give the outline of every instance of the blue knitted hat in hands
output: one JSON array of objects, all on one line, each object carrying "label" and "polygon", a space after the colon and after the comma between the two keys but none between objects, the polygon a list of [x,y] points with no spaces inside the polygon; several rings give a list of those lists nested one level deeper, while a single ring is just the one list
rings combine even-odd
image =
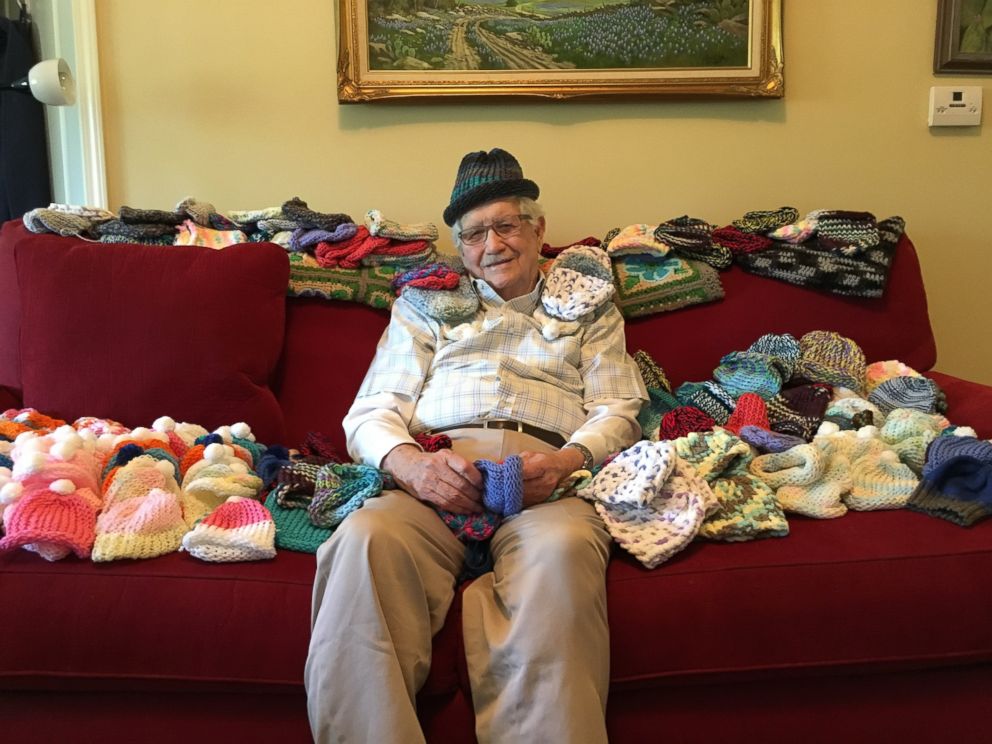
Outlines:
[{"label": "blue knitted hat in hands", "polygon": [[488,152],[482,151],[471,152],[463,157],[458,170],[449,205],[443,212],[444,221],[450,227],[465,213],[489,201],[500,198],[518,196],[537,199],[540,192],[536,183],[524,178],[520,164],[512,154],[499,148],[494,148]]}]

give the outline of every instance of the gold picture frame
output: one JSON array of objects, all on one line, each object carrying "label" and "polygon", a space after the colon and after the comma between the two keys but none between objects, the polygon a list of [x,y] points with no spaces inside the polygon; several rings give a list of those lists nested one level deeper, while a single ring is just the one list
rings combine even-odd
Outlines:
[{"label": "gold picture frame", "polygon": [[494,0],[474,4],[457,0],[339,0],[338,98],[341,103],[472,97],[526,97],[557,100],[596,98],[606,96],[704,96],[781,98],[784,94],[781,0]]}]

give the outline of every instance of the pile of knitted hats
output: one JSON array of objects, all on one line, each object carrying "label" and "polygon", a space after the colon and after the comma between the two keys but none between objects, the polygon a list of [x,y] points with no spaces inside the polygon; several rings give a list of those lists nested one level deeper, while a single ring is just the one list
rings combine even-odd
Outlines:
[{"label": "pile of knitted hats", "polygon": [[353,269],[363,266],[381,266],[410,267],[429,262],[435,253],[435,242],[438,237],[437,227],[433,223],[404,224],[385,218],[379,210],[373,209],[366,213],[364,224],[357,227],[350,236],[342,237],[317,231],[299,237],[289,245],[292,250],[307,250],[311,248],[317,264],[323,267]]},{"label": "pile of knitted hats", "polygon": [[714,226],[703,220],[686,216],[680,216],[657,225],[645,224],[635,224],[622,228],[614,228],[604,237],[602,244],[611,260],[625,260],[631,257],[656,261],[674,257],[702,262],[716,269],[726,269],[732,264],[732,255],[730,250],[711,239]]},{"label": "pile of knitted hats", "polygon": [[53,561],[71,553],[100,562],[126,558],[148,558],[182,549],[203,560],[220,561],[255,560],[274,557],[274,523],[257,498],[262,482],[251,470],[266,448],[256,442],[246,424],[224,427],[211,434],[202,427],[162,417],[151,428],[128,429],[117,422],[89,417],[77,419],[71,426],[29,410],[5,412],[2,421],[8,425],[44,421],[46,425],[17,433],[10,452],[13,467],[0,473],[5,482],[0,494],[5,534],[0,549],[26,547]]},{"label": "pile of knitted hats", "polygon": [[904,220],[898,216],[879,221],[871,213],[842,210],[813,210],[801,219],[795,207],[783,207],[776,210],[749,212],[729,225],[713,232],[713,240],[731,252],[735,261],[749,272],[799,285],[848,296],[881,297],[884,292],[894,251],[905,228]]}]

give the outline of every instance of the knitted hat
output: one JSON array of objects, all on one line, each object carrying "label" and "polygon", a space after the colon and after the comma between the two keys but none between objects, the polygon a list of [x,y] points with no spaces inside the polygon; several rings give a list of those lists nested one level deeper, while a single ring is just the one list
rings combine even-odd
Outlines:
[{"label": "knitted hat", "polygon": [[879,431],[876,427],[867,426],[857,430],[841,430],[834,424],[826,422],[820,427],[818,434],[812,442],[823,452],[829,456],[839,455],[845,457],[849,462],[854,463],[865,457],[871,457],[876,458],[884,452],[891,450],[890,446],[878,437]]},{"label": "knitted hat", "polygon": [[667,441],[655,442],[641,440],[619,454],[603,467],[587,487],[579,493],[588,500],[612,505],[617,504],[639,507],[645,506],[655,497],[672,472],[677,458],[673,444]]},{"label": "knitted hat", "polygon": [[784,510],[815,518],[833,518],[843,516],[847,510],[841,499],[842,494],[849,489],[849,462],[842,456],[826,457],[816,445],[806,444],[782,452],[758,456],[750,465],[750,472],[775,489],[775,497]]},{"label": "knitted hat", "polygon": [[[841,429],[856,428],[866,425],[873,425],[880,428],[885,422],[885,415],[874,404],[863,398],[855,396],[835,399],[830,402],[824,412],[824,420],[834,421]],[[864,413],[856,423],[855,418]]]},{"label": "knitted hat", "polygon": [[800,357],[794,375],[812,382],[821,382],[846,387],[856,392],[862,392],[864,385],[866,362],[861,348],[852,340],[837,333],[828,331],[811,331],[800,338]]},{"label": "knitted hat", "polygon": [[947,424],[947,420],[940,416],[927,414],[913,409],[894,409],[888,416],[884,425],[880,430],[880,437],[899,455],[900,459],[912,469],[914,473],[922,473],[928,448]]},{"label": "knitted hat", "polygon": [[871,213],[835,210],[821,210],[817,217],[817,230],[818,242],[821,247],[838,251],[846,255],[856,255],[879,244],[880,237],[875,217]]},{"label": "knitted hat", "polygon": [[677,455],[691,463],[710,486],[719,503],[717,510],[708,517],[700,528],[699,535],[706,538],[728,541],[743,541],[762,537],[785,536],[789,533],[788,523],[770,488],[759,479],[748,472],[748,465],[753,456],[750,446],[724,429],[718,429],[708,433],[691,433],[674,441]]},{"label": "knitted hat", "polygon": [[787,382],[792,376],[801,355],[799,341],[792,335],[788,333],[780,334],[769,333],[761,336],[748,347],[747,351],[767,355],[774,358],[781,373],[783,381]]},{"label": "knitted hat", "polygon": [[148,455],[142,455],[113,470],[104,483],[103,496],[104,510],[116,503],[144,497],[155,488],[177,495],[180,491],[175,475],[175,471],[171,464]]},{"label": "knitted hat", "polygon": [[177,551],[188,528],[184,520],[178,494],[157,488],[154,488],[142,497],[129,499],[111,504],[98,516],[96,526],[96,537],[92,552],[92,561],[99,562],[130,558],[138,559],[150,558]]},{"label": "knitted hat", "polygon": [[318,527],[312,524],[305,509],[284,507],[280,505],[280,493],[288,486],[276,486],[266,498],[265,505],[271,514],[276,527],[275,544],[277,548],[309,553],[314,553],[333,533],[333,529]]},{"label": "knitted hat", "polygon": [[942,394],[935,382],[922,376],[896,376],[881,383],[868,395],[868,400],[875,405],[885,414],[897,408],[915,409],[928,414],[936,413],[938,406],[938,399]]},{"label": "knitted hat", "polygon": [[378,209],[370,209],[365,216],[364,223],[372,236],[383,236],[398,240],[408,241],[413,240],[437,241],[439,235],[437,227],[432,223],[402,224],[395,221],[386,219]]},{"label": "knitted hat", "polygon": [[899,461],[898,455],[893,450],[886,450],[876,456],[866,455],[854,462],[850,471],[851,489],[843,498],[849,508],[861,511],[903,508],[919,482],[918,478],[906,465]]},{"label": "knitted hat", "polygon": [[483,477],[483,504],[487,510],[501,516],[510,516],[521,512],[523,501],[522,459],[516,455],[511,455],[501,463],[480,459],[473,463]]},{"label": "knitted hat", "polygon": [[649,353],[643,350],[638,350],[633,354],[633,359],[637,366],[642,377],[645,387],[662,389],[671,392],[671,384],[661,366],[653,359]]},{"label": "knitted hat", "polygon": [[715,510],[718,502],[709,485],[698,475],[693,467],[673,454],[671,472],[659,488],[655,489],[650,499],[640,506],[629,503],[605,503],[600,500],[594,501],[594,506],[614,540],[648,568],[654,568],[684,548],[695,538],[705,518]]},{"label": "knitted hat", "polygon": [[818,218],[822,209],[808,213],[804,218],[778,228],[768,233],[767,236],[772,240],[795,244],[802,243],[814,235],[818,226]]},{"label": "knitted hat", "polygon": [[403,288],[401,295],[417,309],[439,322],[454,325],[470,319],[479,310],[479,300],[468,277],[462,276],[459,282],[458,288],[454,290],[430,290],[408,285]]},{"label": "knitted hat", "polygon": [[404,286],[411,286],[426,290],[452,290],[457,289],[463,270],[443,262],[434,262],[403,271],[398,271],[391,280],[390,285],[398,296]]},{"label": "knitted hat", "polygon": [[622,229],[616,228],[608,233],[605,237],[603,243],[606,252],[612,260],[622,256],[633,255],[650,256],[659,260],[666,257],[671,250],[669,245],[655,237],[656,225],[638,223],[627,226]]},{"label": "knitted hat", "polygon": [[931,445],[922,479],[907,503],[907,508],[943,518],[962,526],[969,526],[992,514],[992,443],[976,440],[969,441],[968,437],[942,437]]},{"label": "knitted hat", "polygon": [[776,357],[763,353],[747,351],[734,351],[721,358],[720,364],[713,372],[714,378],[734,399],[747,392],[753,392],[766,399],[770,398],[779,392],[785,378],[783,373],[790,371],[788,367],[781,364]]},{"label": "knitted hat", "polygon": [[307,203],[297,196],[283,203],[282,212],[288,220],[296,222],[298,227],[307,227],[318,228],[329,231],[333,231],[343,223],[353,223],[354,221],[349,215],[341,213],[321,213],[309,209]]},{"label": "knitted hat", "polygon": [[744,232],[733,226],[729,225],[714,230],[711,235],[713,243],[725,247],[734,255],[757,252],[772,246],[772,240],[762,235]]},{"label": "knitted hat", "polygon": [[740,430],[739,435],[741,439],[762,453],[775,452],[781,452],[796,446],[806,444],[807,440],[788,434],[771,431],[752,425],[745,425]]},{"label": "knitted hat", "polygon": [[886,361],[875,362],[866,366],[865,383],[865,393],[869,394],[879,385],[887,380],[900,376],[904,376],[921,377],[920,373],[896,359]]},{"label": "knitted hat", "polygon": [[708,380],[703,382],[685,382],[675,390],[675,397],[685,405],[695,407],[713,419],[714,423],[719,424],[725,423],[736,406],[735,396],[718,383]]},{"label": "knitted hat", "polygon": [[807,441],[812,439],[821,423],[824,411],[830,399],[830,391],[828,387],[816,384],[785,388],[777,395],[766,401],[767,411],[771,430],[800,437]]},{"label": "knitted hat", "polygon": [[749,392],[742,395],[738,398],[736,406],[728,421],[724,424],[724,428],[739,436],[742,428],[746,426],[755,426],[762,429],[770,430],[770,426],[765,401],[758,394]]},{"label": "knitted hat", "polygon": [[488,152],[482,151],[471,152],[464,156],[459,166],[449,204],[443,212],[444,221],[450,227],[463,215],[475,208],[495,199],[518,196],[538,199],[540,192],[539,187],[533,181],[524,178],[520,164],[512,154],[499,148],[494,148]]},{"label": "knitted hat", "polygon": [[684,216],[664,222],[654,230],[655,239],[671,247],[672,253],[683,259],[699,261],[719,270],[727,269],[733,264],[733,254],[730,249],[712,240],[711,235],[714,227],[703,220]]},{"label": "knitted hat", "polygon": [[275,526],[272,516],[262,503],[250,498],[231,497],[200,522],[182,538],[182,548],[195,557],[208,562],[232,562],[271,559],[275,557]]},{"label": "knitted hat", "polygon": [[379,495],[383,487],[382,476],[378,469],[366,465],[333,463],[323,467],[318,475],[314,497],[308,508],[310,519],[313,524],[320,527],[333,528],[342,522],[349,514],[362,506],[366,500]]},{"label": "knitted hat", "polygon": [[257,496],[262,487],[262,480],[252,473],[246,463],[236,456],[232,446],[212,443],[203,450],[203,459],[190,466],[186,472],[182,484],[182,501],[185,520],[191,525],[215,509],[230,497],[253,498]]},{"label": "knitted hat", "polygon": [[546,280],[541,296],[542,305],[548,314],[560,320],[574,321],[598,309],[613,296],[615,289],[610,271],[610,261],[606,254],[598,248],[585,246],[575,246],[564,251],[556,260]]},{"label": "knitted hat", "polygon": [[747,212],[740,218],[732,222],[733,226],[744,232],[751,233],[767,233],[786,225],[793,223],[798,219],[798,211],[793,207],[785,206],[778,209],[765,211],[757,210]]},{"label": "knitted hat", "polygon": [[681,406],[664,414],[659,425],[658,440],[672,440],[683,437],[692,432],[703,432],[711,430],[716,424],[713,418],[708,414],[693,406]]},{"label": "knitted hat", "polygon": [[[93,545],[97,510],[94,504],[97,498],[95,494],[78,491],[71,480],[61,479],[53,482],[46,488],[25,489],[3,513],[6,536],[0,542],[0,552],[20,547],[33,551],[50,561],[58,560],[73,552],[80,558],[87,558]],[[19,484],[8,484],[4,490],[19,486]]]}]

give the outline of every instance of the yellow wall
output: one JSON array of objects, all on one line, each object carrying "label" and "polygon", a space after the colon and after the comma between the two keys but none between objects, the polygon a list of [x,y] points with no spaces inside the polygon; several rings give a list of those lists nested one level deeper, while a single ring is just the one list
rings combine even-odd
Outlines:
[{"label": "yellow wall", "polygon": [[774,101],[430,104],[338,106],[335,92],[336,18],[333,0],[156,0],[97,0],[104,121],[111,206],[169,208],[188,194],[212,202],[221,210],[270,206],[298,194],[320,211],[343,211],[359,216],[371,206],[400,221],[440,220],[457,165],[464,152],[500,146],[514,152],[541,187],[552,243],[603,233],[610,227],[689,214],[722,224],[749,210],[792,204],[802,212],[816,208],[843,208],[904,216],[923,263],[942,371],[992,384],[992,225],[983,173],[992,174],[992,101],[986,102],[985,127],[928,131],[926,116],[929,85],[960,83],[987,85],[988,77],[938,78],[931,73],[936,9],[934,0],[785,0],[786,98]]}]

